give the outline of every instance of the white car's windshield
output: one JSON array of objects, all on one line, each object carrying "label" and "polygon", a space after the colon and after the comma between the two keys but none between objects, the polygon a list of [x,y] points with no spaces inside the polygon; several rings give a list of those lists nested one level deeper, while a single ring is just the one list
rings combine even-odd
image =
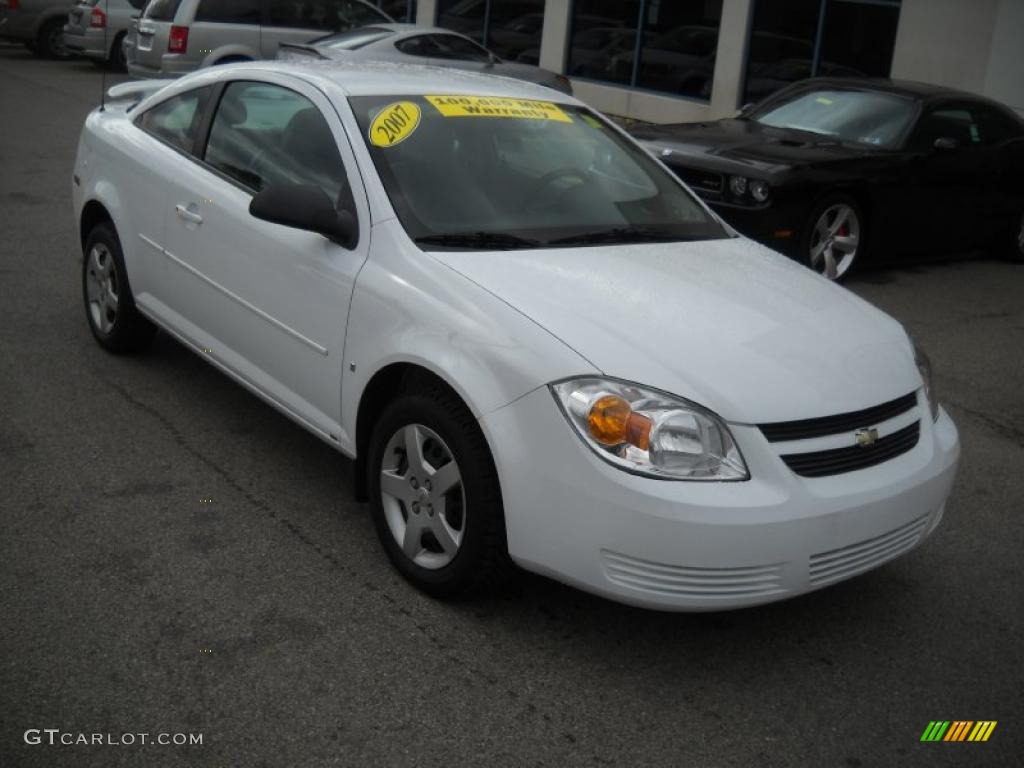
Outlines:
[{"label": "white car's windshield", "polygon": [[751,115],[751,119],[765,125],[801,130],[833,137],[840,140],[887,147],[893,145],[902,135],[914,117],[915,107],[912,100],[893,94],[861,90],[821,89],[799,93],[781,103],[771,102]]},{"label": "white car's windshield", "polygon": [[379,96],[350,98],[365,140],[399,218],[409,235],[423,246],[450,248],[520,248],[599,243],[691,240],[727,237],[724,228],[660,165],[586,109],[536,100],[438,94],[422,96]]}]

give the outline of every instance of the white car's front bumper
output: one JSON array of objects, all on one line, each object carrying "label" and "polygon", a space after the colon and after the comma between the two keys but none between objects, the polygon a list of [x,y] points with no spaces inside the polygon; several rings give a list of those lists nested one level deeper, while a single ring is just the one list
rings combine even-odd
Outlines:
[{"label": "white car's front bumper", "polygon": [[548,388],[543,387],[480,420],[492,448],[502,487],[510,555],[523,567],[621,602],[666,610],[720,610],[780,600],[841,581],[875,567],[913,548],[932,532],[942,516],[958,464],[960,443],[955,425],[943,410],[935,423],[921,401],[920,438],[912,450],[877,466],[813,480],[792,473],[756,426],[730,425],[749,467],[751,480],[740,482],[696,482],[660,480],[629,474],[600,459],[580,441],[559,411]]}]

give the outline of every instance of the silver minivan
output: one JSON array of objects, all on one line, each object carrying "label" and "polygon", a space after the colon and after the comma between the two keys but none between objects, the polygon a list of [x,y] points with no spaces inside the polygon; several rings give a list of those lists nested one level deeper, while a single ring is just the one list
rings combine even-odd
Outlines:
[{"label": "silver minivan", "polygon": [[329,32],[342,31],[359,26],[392,21],[390,17],[366,0],[151,0],[125,41],[124,50],[128,72],[135,77],[172,77],[209,65],[240,61],[274,58],[281,43],[301,43]]}]

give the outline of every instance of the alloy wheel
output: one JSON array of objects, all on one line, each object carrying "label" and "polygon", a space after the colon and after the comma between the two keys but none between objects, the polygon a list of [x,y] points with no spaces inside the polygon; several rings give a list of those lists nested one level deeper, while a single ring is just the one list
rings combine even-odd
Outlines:
[{"label": "alloy wheel", "polygon": [[86,269],[86,288],[89,314],[95,328],[105,335],[110,333],[117,318],[120,292],[114,258],[107,246],[101,243],[96,243],[89,253]]},{"label": "alloy wheel", "polygon": [[825,209],[819,217],[811,234],[809,260],[813,269],[831,280],[839,279],[849,271],[852,266],[859,247],[861,228],[859,219],[853,207],[846,203],[837,203]]},{"label": "alloy wheel", "polygon": [[449,447],[436,432],[421,424],[409,424],[397,430],[390,438],[385,448],[380,474],[381,499],[385,518],[390,532],[406,557],[415,564],[430,570],[440,569],[450,564],[460,550],[465,532],[465,494],[459,468]]}]

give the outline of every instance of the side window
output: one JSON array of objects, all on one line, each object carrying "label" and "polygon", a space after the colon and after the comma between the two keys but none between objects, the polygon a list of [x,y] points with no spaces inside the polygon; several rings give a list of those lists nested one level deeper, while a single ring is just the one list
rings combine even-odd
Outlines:
[{"label": "side window", "polygon": [[961,147],[979,146],[982,140],[980,128],[971,111],[965,108],[955,107],[945,107],[932,110],[923,115],[911,139],[912,148],[920,150],[932,149],[936,140],[940,138],[951,138],[956,140]]},{"label": "side window", "polygon": [[447,59],[486,62],[490,61],[489,53],[485,49],[473,42],[453,35],[433,35],[433,41],[438,49],[438,53],[432,54],[437,57]]},{"label": "side window", "polygon": [[990,107],[984,106],[977,106],[973,110],[981,129],[982,142],[987,145],[1000,144],[1012,138],[1024,136],[1024,131],[1019,127],[1015,125],[1011,118]]},{"label": "side window", "polygon": [[202,117],[203,106],[210,92],[209,86],[175,96],[148,109],[135,120],[136,125],[148,133],[186,152],[192,153],[195,140]]},{"label": "side window", "polygon": [[200,0],[195,16],[195,21],[257,25],[261,23],[262,7],[262,0]]},{"label": "side window", "polygon": [[418,36],[404,39],[395,43],[395,48],[402,53],[408,55],[422,57],[436,57],[440,55],[439,51],[433,41],[433,36],[420,35]]},{"label": "side window", "polygon": [[239,81],[231,83],[225,90],[213,118],[204,157],[206,163],[254,192],[276,183],[313,184],[319,186],[332,198],[347,206],[351,198],[346,175],[333,135],[322,113],[304,96],[280,86],[256,82]]}]

